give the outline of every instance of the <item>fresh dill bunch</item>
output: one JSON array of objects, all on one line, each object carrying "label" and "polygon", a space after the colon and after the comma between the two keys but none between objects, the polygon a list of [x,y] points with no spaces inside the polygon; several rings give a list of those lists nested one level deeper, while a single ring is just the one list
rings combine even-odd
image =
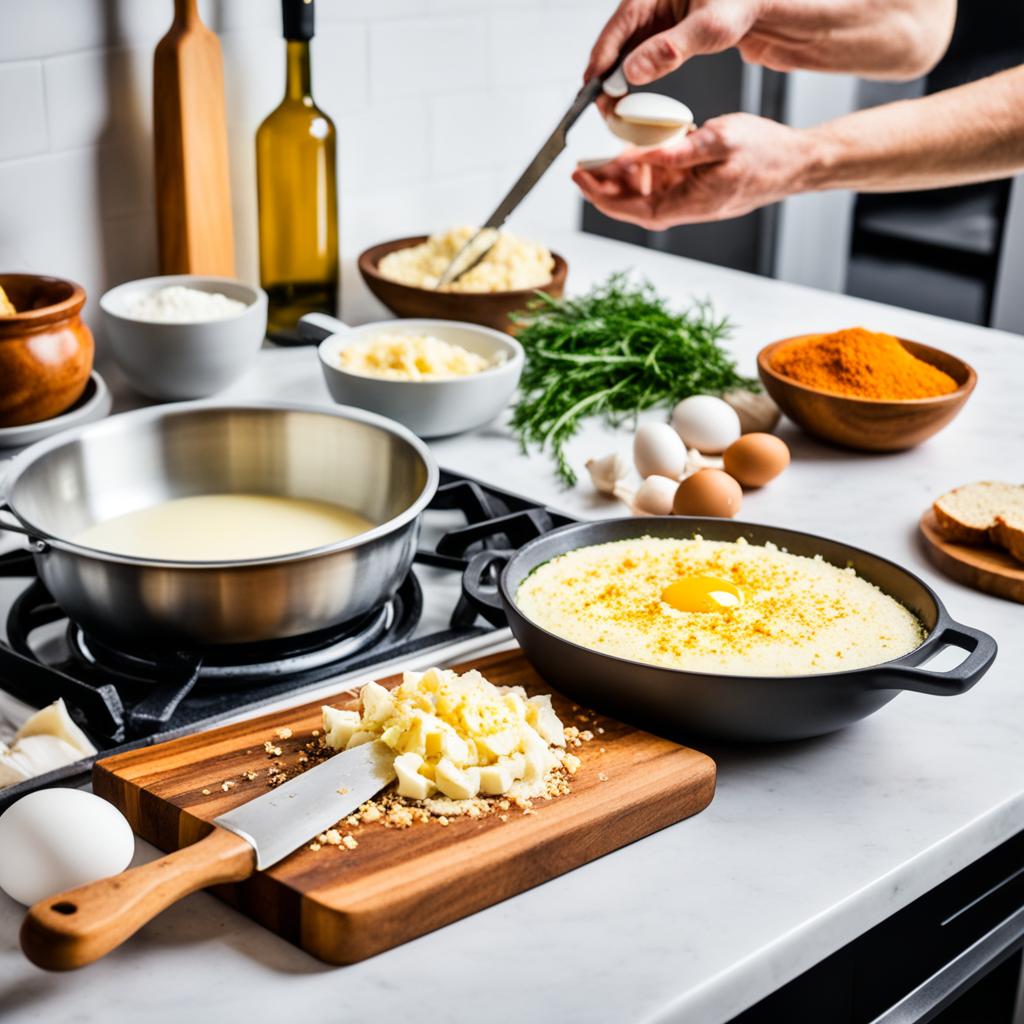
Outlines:
[{"label": "fresh dill bunch", "polygon": [[716,317],[709,302],[695,301],[687,311],[675,314],[647,280],[634,286],[625,272],[618,272],[589,292],[573,299],[556,299],[541,291],[526,312],[513,318],[520,327],[517,337],[527,358],[520,382],[520,397],[512,413],[511,426],[525,454],[532,445],[551,450],[560,479],[570,487],[578,478],[566,458],[565,447],[586,417],[599,416],[614,427],[652,407],[668,407],[693,394],[720,394],[732,388],[760,389],[758,383],[737,373],[734,362],[720,347],[732,329],[727,319]]}]

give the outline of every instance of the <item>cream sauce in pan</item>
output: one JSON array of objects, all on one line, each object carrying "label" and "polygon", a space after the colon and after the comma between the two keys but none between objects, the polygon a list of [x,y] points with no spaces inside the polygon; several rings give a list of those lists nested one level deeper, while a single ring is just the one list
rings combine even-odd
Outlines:
[{"label": "cream sauce in pan", "polygon": [[80,545],[108,552],[142,558],[184,561],[227,561],[270,557],[295,553],[345,540],[372,529],[375,523],[343,506],[316,500],[253,494],[209,494],[179,498],[104,520],[75,535],[71,540]]}]

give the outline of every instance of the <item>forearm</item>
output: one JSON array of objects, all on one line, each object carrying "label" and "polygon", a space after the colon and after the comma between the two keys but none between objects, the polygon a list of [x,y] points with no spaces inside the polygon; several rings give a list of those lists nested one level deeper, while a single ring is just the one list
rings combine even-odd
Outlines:
[{"label": "forearm", "polygon": [[956,15],[956,0],[765,0],[764,10],[741,48],[746,58],[780,70],[801,69],[853,74],[878,79],[905,80],[919,77],[932,69],[948,48]]},{"label": "forearm", "polygon": [[808,155],[799,186],[800,191],[846,189],[869,192],[918,190],[997,179],[1024,170],[1024,66],[960,87],[921,98],[860,111],[804,132]]}]

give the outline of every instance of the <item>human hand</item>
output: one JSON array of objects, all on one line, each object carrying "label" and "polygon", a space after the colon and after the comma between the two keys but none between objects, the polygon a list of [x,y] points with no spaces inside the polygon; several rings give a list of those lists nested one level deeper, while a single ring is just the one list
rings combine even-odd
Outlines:
[{"label": "human hand", "polygon": [[738,44],[766,5],[766,0],[674,0],[621,0],[619,6],[604,27],[593,47],[584,76],[585,80],[610,70],[622,55],[628,55],[622,68],[627,79],[633,85],[645,84],[667,74],[695,55],[718,52]]},{"label": "human hand", "polygon": [[655,231],[681,224],[733,218],[813,186],[811,175],[816,153],[811,136],[773,121],[747,114],[731,114],[711,120],[678,142],[658,148],[628,150],[613,161],[589,170],[577,169],[572,176],[586,198],[605,215]]},{"label": "human hand", "polygon": [[883,79],[911,79],[927,72],[946,50],[955,18],[956,0],[622,0],[594,44],[583,79],[608,72],[625,55],[623,70],[629,83],[646,84],[668,74],[696,55],[716,53],[736,46],[745,60],[778,71],[801,69],[851,73]]}]

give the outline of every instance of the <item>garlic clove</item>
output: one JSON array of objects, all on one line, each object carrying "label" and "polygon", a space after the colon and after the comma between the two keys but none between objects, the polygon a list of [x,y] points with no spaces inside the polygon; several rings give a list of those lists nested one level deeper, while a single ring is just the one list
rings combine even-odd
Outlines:
[{"label": "garlic clove", "polygon": [[614,497],[628,506],[632,507],[635,501],[636,489],[621,481],[616,483],[612,493]]},{"label": "garlic clove", "polygon": [[599,458],[592,458],[586,462],[585,467],[590,475],[593,485],[598,492],[609,495],[615,495],[616,485],[630,473],[630,466],[627,460],[618,453],[614,452]]},{"label": "garlic clove", "polygon": [[632,502],[634,514],[638,513],[657,516],[668,515],[672,513],[673,502],[678,485],[676,480],[666,476],[652,475],[645,479],[636,493]]},{"label": "garlic clove", "polygon": [[723,460],[721,456],[713,456],[705,455],[695,448],[692,448],[687,450],[686,463],[684,473],[680,476],[680,480],[684,479],[701,469],[710,468],[721,469],[723,466]]}]

